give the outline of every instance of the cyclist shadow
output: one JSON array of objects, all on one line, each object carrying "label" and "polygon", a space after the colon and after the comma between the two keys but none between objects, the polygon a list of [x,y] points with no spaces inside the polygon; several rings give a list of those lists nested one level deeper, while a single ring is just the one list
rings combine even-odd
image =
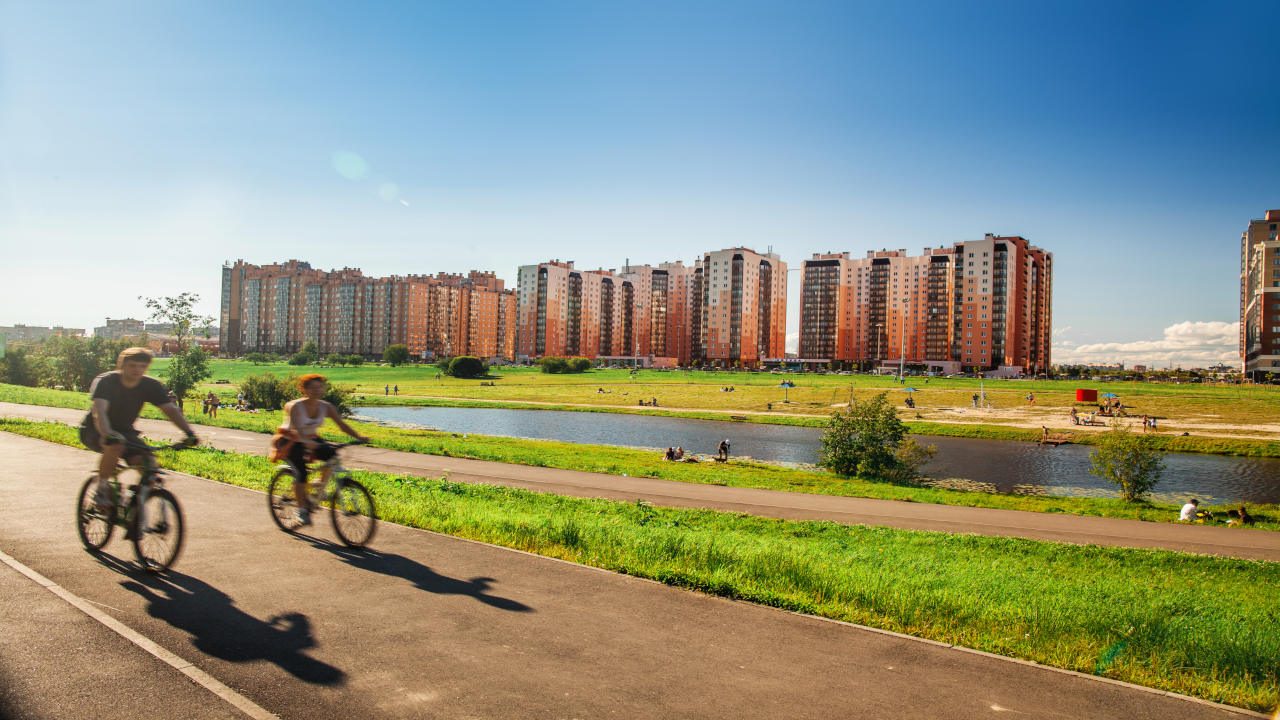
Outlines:
[{"label": "cyclist shadow", "polygon": [[308,617],[301,613],[287,613],[260,620],[235,607],[233,598],[199,579],[172,571],[159,575],[144,572],[109,556],[100,556],[102,563],[129,578],[120,584],[148,601],[148,614],[190,634],[192,645],[207,655],[231,662],[240,663],[263,660],[274,664],[300,680],[317,685],[341,685],[347,675],[341,670],[307,655],[303,651],[317,646]]},{"label": "cyclist shadow", "polygon": [[430,568],[409,558],[396,554],[384,553],[366,548],[361,549],[351,548],[319,538],[298,536],[316,547],[328,551],[350,566],[363,570],[400,578],[412,582],[416,588],[435,594],[447,594],[468,595],[483,603],[499,609],[515,612],[534,612],[533,608],[515,600],[489,594],[489,589],[496,579],[488,577],[480,577],[462,580],[441,575]]}]

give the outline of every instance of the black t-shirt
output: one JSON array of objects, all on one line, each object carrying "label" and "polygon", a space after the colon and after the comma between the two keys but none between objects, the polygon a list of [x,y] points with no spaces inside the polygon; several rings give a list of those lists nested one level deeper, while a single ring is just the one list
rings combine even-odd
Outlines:
[{"label": "black t-shirt", "polygon": [[[92,399],[104,399],[108,401],[107,416],[113,430],[118,432],[131,430],[145,403],[149,402],[158,407],[171,402],[166,388],[160,381],[149,376],[142,377],[138,385],[131,388],[123,386],[120,371],[110,371],[97,376],[91,385],[90,392]],[[84,427],[94,427],[92,410],[86,417],[83,423]]]}]

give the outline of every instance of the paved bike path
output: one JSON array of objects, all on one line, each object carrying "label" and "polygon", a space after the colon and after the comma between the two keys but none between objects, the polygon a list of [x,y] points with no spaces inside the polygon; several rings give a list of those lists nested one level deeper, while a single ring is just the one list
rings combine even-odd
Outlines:
[{"label": "paved bike path", "polygon": [[[1016,537],[1072,543],[1162,549],[1280,562],[1280,532],[1216,526],[1149,522],[1121,519],[847,497],[712,485],[472,460],[357,446],[343,452],[347,466],[385,472],[438,477],[447,469],[455,481],[492,483],[560,494],[631,501],[642,499],[664,506],[703,507],[762,516],[802,520],[821,520],[911,529]],[[263,434],[210,426],[199,426],[197,431],[207,444],[223,449],[263,455],[268,438]],[[0,415],[78,424],[84,413],[78,410],[0,403]],[[153,437],[178,439],[182,433],[166,421],[140,419],[138,427]]]},{"label": "paved bike path", "polygon": [[[1043,718],[1230,718],[1256,714],[824,620],[697,594],[642,580],[431,533],[382,523],[372,551],[355,552],[333,545],[331,528],[321,523],[311,539],[288,536],[273,527],[262,494],[174,473],[167,483],[181,501],[188,523],[187,543],[173,573],[159,578],[133,572],[130,552],[117,536],[101,561],[80,549],[71,520],[77,490],[94,458],[87,452],[0,432],[0,451],[12,460],[0,467],[0,549],[282,718],[502,717],[881,718],[1029,716]],[[115,653],[68,656],[34,641],[2,660],[7,673],[57,672],[70,662],[82,668],[115,666]],[[79,714],[94,716],[114,702],[109,695],[81,698]]]}]

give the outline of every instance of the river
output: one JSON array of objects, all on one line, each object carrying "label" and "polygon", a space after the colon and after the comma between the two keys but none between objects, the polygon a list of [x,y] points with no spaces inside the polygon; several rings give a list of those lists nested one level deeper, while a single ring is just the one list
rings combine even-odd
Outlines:
[{"label": "river", "polygon": [[[720,440],[730,439],[733,456],[794,465],[817,463],[822,430],[818,428],[610,413],[442,407],[355,407],[358,417],[386,424],[440,429],[446,431],[591,444],[663,449],[678,445],[698,455],[713,455]],[[915,436],[918,441],[937,446],[937,454],[925,469],[927,476],[959,486],[1006,493],[1117,497],[1114,488],[1088,472],[1090,448],[1079,444],[1048,448],[1031,442],[926,436]],[[1166,467],[1153,498],[1179,503],[1192,496],[1211,503],[1257,502],[1280,503],[1280,459],[1172,453],[1165,455]]]}]

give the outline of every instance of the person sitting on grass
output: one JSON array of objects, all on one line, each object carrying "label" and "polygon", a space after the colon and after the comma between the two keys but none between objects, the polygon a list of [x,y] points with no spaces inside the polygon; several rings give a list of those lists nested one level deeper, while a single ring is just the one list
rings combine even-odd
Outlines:
[{"label": "person sitting on grass", "polygon": [[[298,385],[304,396],[286,404],[283,410],[284,429],[295,441],[289,453],[287,461],[294,471],[294,495],[298,506],[297,515],[300,525],[311,525],[311,509],[306,485],[307,475],[306,463],[311,459],[325,461],[333,457],[336,451],[334,447],[318,436],[317,432],[324,424],[327,419],[332,419],[343,432],[362,442],[367,442],[368,438],[360,434],[346,423],[333,405],[323,399],[328,381],[322,374],[307,374],[299,378]],[[323,471],[323,481],[328,483],[330,468],[326,465]]]},{"label": "person sitting on grass", "polygon": [[672,459],[679,461],[684,459],[685,452],[681,446],[676,446],[674,453],[674,458]]},{"label": "person sitting on grass", "polygon": [[1193,498],[1187,503],[1182,506],[1179,517],[1179,521],[1194,522],[1197,516],[1199,501]]},{"label": "person sitting on grass", "polygon": [[675,451],[673,447],[668,447],[665,454],[665,460],[671,461],[675,460]]},{"label": "person sitting on grass", "polygon": [[1243,505],[1237,510],[1230,510],[1228,513],[1229,518],[1227,526],[1235,526],[1252,525],[1256,522]]}]

